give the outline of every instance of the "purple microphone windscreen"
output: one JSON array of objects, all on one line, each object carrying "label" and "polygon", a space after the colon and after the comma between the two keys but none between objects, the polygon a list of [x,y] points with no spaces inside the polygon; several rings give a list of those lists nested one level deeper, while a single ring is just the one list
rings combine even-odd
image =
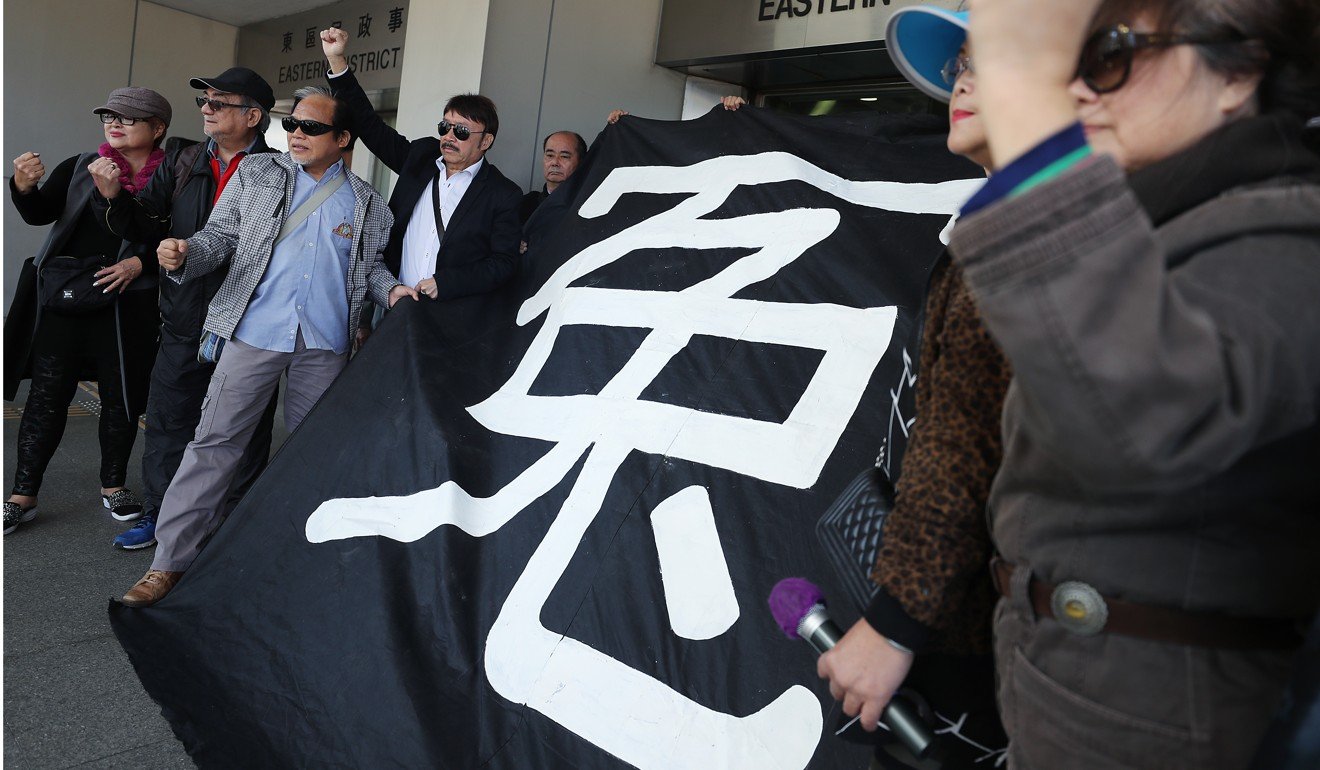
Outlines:
[{"label": "purple microphone windscreen", "polygon": [[768,599],[770,609],[778,625],[787,637],[795,639],[799,623],[815,604],[824,604],[823,594],[817,586],[803,578],[785,578],[777,583],[772,590]]}]

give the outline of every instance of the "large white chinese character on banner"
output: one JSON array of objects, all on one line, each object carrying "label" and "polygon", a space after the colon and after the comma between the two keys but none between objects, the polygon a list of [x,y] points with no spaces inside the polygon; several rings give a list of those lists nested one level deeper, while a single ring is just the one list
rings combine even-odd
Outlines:
[{"label": "large white chinese character on banner", "polygon": [[[799,180],[855,204],[902,212],[953,214],[977,182],[922,184],[848,181],[784,152],[716,158],[685,167],[632,167],[613,170],[577,212],[583,219],[603,216],[627,193],[692,193],[679,204],[583,250],[559,268],[519,311],[519,324],[549,315],[509,382],[469,411],[489,431],[553,442],[553,448],[493,496],[475,499],[452,481],[408,496],[329,500],[317,508],[305,526],[311,543],[373,535],[411,543],[447,523],[478,537],[492,533],[564,479],[585,453],[585,465],[552,524],[510,593],[486,641],[485,671],[494,689],[510,701],[525,704],[615,756],[640,768],[803,768],[813,754],[824,724],[817,695],[796,685],[755,713],[739,717],[702,706],[653,677],[540,623],[540,612],[600,509],[614,475],[631,451],[679,458],[802,489],[814,485],[889,344],[896,316],[893,306],[859,309],[829,304],[792,304],[733,299],[734,293],[773,275],[834,232],[841,215],[831,208],[803,208],[723,219],[705,219],[739,186]],[[639,399],[642,392],[695,334],[820,350],[824,356],[790,415],[782,424],[710,413]],[[651,511],[671,627],[686,639],[710,639],[724,632],[737,620],[739,611],[705,489],[689,486]],[[643,328],[651,331],[620,371],[595,395],[535,396],[528,394],[562,329],[568,325]],[[676,292],[574,287],[572,282],[639,249],[752,249],[712,277]]]}]

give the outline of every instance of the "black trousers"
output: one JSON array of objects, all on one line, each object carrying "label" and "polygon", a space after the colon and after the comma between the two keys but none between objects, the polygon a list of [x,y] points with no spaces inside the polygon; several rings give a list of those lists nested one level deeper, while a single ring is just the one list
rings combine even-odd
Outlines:
[{"label": "black trousers", "polygon": [[101,452],[100,478],[102,487],[110,488],[124,486],[128,461],[137,432],[134,417],[127,414],[120,363],[115,309],[111,307],[91,314],[68,315],[43,310],[32,344],[31,386],[18,431],[16,471],[12,494],[34,496],[38,494],[47,468],[64,434],[69,406],[75,395],[80,378],[90,367],[95,373],[99,388],[101,405],[99,440]]},{"label": "black trousers", "polygon": [[[142,464],[144,514],[151,517],[158,515],[163,497],[180,465],[185,448],[194,437],[215,364],[202,364],[197,361],[198,342],[196,338],[182,339],[163,329],[160,345],[152,372],[146,419],[147,426]],[[231,511],[267,465],[272,439],[272,426],[277,403],[277,394],[273,394],[240,463],[226,506]]]}]

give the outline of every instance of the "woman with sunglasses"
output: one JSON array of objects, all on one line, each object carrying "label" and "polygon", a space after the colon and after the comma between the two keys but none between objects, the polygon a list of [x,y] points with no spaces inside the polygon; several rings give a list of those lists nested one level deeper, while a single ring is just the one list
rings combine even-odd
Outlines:
[{"label": "woman with sunglasses", "polygon": [[1239,768],[1247,766],[1276,707],[1300,641],[1299,623],[1313,616],[1320,601],[1320,162],[1303,144],[1303,120],[1320,112],[1320,6],[1312,0],[977,0],[971,7],[969,32],[985,128],[996,173],[966,207],[950,241],[986,324],[1011,361],[1014,377],[1004,408],[1005,457],[988,503],[1000,600],[994,621],[1000,708],[1010,738],[1009,765],[1020,768]]},{"label": "woman with sunglasses", "polygon": [[39,153],[26,152],[15,159],[10,196],[24,221],[34,226],[54,224],[45,243],[34,259],[36,282],[19,286],[16,301],[36,308],[24,317],[33,325],[30,337],[9,326],[21,322],[14,311],[7,320],[6,339],[25,348],[5,355],[19,367],[7,367],[6,397],[12,399],[21,379],[31,376],[31,384],[18,432],[14,486],[3,510],[4,535],[34,518],[44,473],[64,433],[68,408],[81,378],[97,381],[101,411],[99,423],[101,499],[114,518],[123,522],[141,516],[141,505],[124,486],[129,456],[137,433],[136,416],[144,412],[148,381],[155,350],[158,276],[153,246],[127,244],[102,228],[89,203],[98,179],[113,180],[130,192],[143,188],[165,156],[161,146],[173,111],[163,96],[146,88],[123,88],[112,91],[106,104],[95,109],[106,140],[96,152],[70,157],[54,168],[44,185],[37,185],[47,173]]}]

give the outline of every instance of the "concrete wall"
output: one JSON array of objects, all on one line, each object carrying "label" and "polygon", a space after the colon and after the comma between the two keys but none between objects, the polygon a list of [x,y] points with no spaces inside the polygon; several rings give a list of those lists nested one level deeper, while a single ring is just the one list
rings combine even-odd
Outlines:
[{"label": "concrete wall", "polygon": [[436,124],[441,120],[443,105],[455,93],[476,92],[481,86],[484,41],[487,35],[488,3],[484,0],[412,0],[410,4],[399,96],[397,130],[409,139],[435,135]]},{"label": "concrete wall", "polygon": [[[12,159],[26,151],[40,152],[49,171],[69,156],[94,149],[104,140],[100,125],[90,110],[103,103],[109,91],[128,85],[141,85],[158,90],[170,100],[176,115],[169,134],[201,138],[200,123],[186,79],[192,74],[216,74],[234,62],[237,28],[136,0],[25,0],[4,3],[4,171],[6,186],[13,172]],[[48,228],[27,226],[8,200],[4,201],[4,308],[7,312],[22,261],[40,246]]]},{"label": "concrete wall", "polygon": [[485,59],[480,78],[481,91],[495,101],[500,110],[501,135],[488,157],[524,189],[541,187],[540,142],[546,134],[559,130],[575,130],[591,142],[603,127],[609,110],[619,107],[633,114],[662,119],[679,119],[683,111],[685,76],[653,64],[662,1],[652,0],[489,0],[490,12],[486,30]]},{"label": "concrete wall", "polygon": [[685,120],[697,118],[705,114],[721,102],[724,96],[740,96],[746,99],[748,94],[745,89],[731,84],[704,78],[689,76],[686,82],[681,118]]},{"label": "concrete wall", "polygon": [[194,100],[200,93],[189,86],[189,80],[196,76],[208,77],[216,75],[235,64],[238,28],[143,1],[139,3],[136,41],[133,59],[132,84],[152,88],[169,99],[175,115],[168,135],[200,140],[205,139],[200,112]]},{"label": "concrete wall", "polygon": [[[494,100],[499,110],[501,128],[495,144],[486,156],[524,190],[532,189],[533,163],[539,174],[539,133],[542,93],[545,82],[543,69],[550,40],[553,0],[491,0],[485,44],[486,63],[483,69],[480,85],[481,92]],[[538,190],[542,182],[538,178],[534,187]],[[584,134],[589,141],[594,134]]]}]

